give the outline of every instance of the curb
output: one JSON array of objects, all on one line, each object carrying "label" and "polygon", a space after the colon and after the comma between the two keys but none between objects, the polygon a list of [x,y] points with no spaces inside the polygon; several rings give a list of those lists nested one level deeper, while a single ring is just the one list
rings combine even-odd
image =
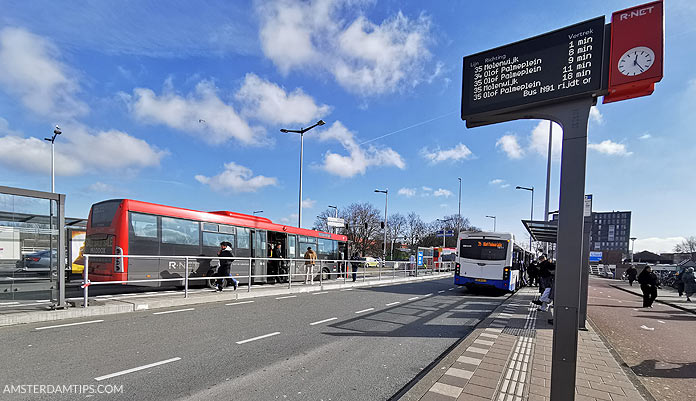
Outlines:
[{"label": "curb", "polygon": [[433,280],[451,277],[451,273],[443,273],[424,277],[393,278],[378,280],[366,280],[362,282],[331,283],[307,287],[300,286],[288,288],[264,289],[248,292],[244,291],[244,286],[235,292],[211,293],[187,298],[183,298],[183,292],[175,294],[173,298],[166,299],[150,298],[145,297],[132,299],[100,299],[90,298],[90,304],[89,308],[76,307],[60,310],[20,312],[0,315],[0,327],[12,326],[22,324],[53,321],[76,318],[109,315],[173,307],[220,302],[227,302],[239,300],[271,296],[308,293],[329,290],[370,287],[393,284],[403,284]]},{"label": "curb", "polygon": [[[674,303],[666,301],[656,298],[655,301],[662,304],[673,307],[689,313],[696,314],[696,310],[689,309]],[[612,287],[623,291],[635,295],[642,297],[642,294],[635,291],[630,290],[614,284],[608,284]]]},{"label": "curb", "polygon": [[449,367],[473,342],[479,335],[496,318],[490,317],[505,309],[506,305],[514,301],[518,292],[512,294],[489,314],[488,316],[475,325],[471,331],[465,336],[461,338],[446,350],[417,376],[407,384],[393,396],[388,400],[401,401],[416,401],[421,399],[429,390],[445,373],[445,366]]}]

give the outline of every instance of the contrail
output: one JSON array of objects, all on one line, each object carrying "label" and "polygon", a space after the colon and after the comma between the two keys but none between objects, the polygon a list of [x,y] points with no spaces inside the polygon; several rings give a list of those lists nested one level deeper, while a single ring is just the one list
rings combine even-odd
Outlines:
[{"label": "contrail", "polygon": [[365,141],[359,144],[361,145],[375,141],[395,134],[403,131],[423,125],[442,118],[446,117],[459,111],[458,109],[453,111],[449,112],[440,116],[436,117],[420,122],[404,128],[391,132],[375,138]]}]

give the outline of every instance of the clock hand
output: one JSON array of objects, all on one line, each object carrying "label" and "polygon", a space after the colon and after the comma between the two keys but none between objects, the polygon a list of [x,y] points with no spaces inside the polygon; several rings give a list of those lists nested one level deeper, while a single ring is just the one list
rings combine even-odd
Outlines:
[{"label": "clock hand", "polygon": [[639,54],[635,53],[634,65],[638,65],[637,60],[638,55]]}]

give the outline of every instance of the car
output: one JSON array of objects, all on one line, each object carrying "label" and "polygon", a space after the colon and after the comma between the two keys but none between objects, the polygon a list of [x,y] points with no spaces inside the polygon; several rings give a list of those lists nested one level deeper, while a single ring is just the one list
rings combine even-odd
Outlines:
[{"label": "car", "polygon": [[57,252],[54,248],[54,250],[45,250],[32,253],[24,255],[20,261],[20,266],[21,270],[29,272],[31,271],[44,272],[50,272],[51,254],[55,264],[57,257]]},{"label": "car", "polygon": [[380,258],[366,257],[361,259],[365,260],[367,267],[376,267],[379,265],[380,261]]}]

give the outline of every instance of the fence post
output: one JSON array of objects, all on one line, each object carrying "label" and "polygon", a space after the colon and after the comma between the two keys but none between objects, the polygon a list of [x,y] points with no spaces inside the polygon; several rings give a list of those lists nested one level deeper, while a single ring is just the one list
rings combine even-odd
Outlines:
[{"label": "fence post", "polygon": [[395,277],[396,267],[398,263],[399,262],[394,262],[393,267],[393,277],[392,277],[394,281]]},{"label": "fence post", "polygon": [[188,298],[188,288],[189,264],[189,258],[187,257],[185,257],[185,264],[186,262],[185,271],[184,290],[185,294],[185,298]]},{"label": "fence post", "polygon": [[83,308],[87,308],[88,306],[88,290],[89,284],[88,277],[88,273],[89,255],[85,255],[85,263],[83,273],[83,298],[84,296],[83,304]]},{"label": "fence post", "polygon": [[386,261],[384,260],[382,260],[378,266],[378,281],[381,281],[381,271],[383,266]]},{"label": "fence post", "polygon": [[323,270],[322,263],[323,262],[319,261],[319,276],[320,286],[320,290],[323,290]]},{"label": "fence post", "polygon": [[252,262],[251,258],[249,258],[248,283],[248,292],[250,292],[252,283]]},{"label": "fence post", "polygon": [[289,290],[291,288],[292,278],[292,268],[294,263],[295,262],[291,260],[288,264],[288,286]]}]

